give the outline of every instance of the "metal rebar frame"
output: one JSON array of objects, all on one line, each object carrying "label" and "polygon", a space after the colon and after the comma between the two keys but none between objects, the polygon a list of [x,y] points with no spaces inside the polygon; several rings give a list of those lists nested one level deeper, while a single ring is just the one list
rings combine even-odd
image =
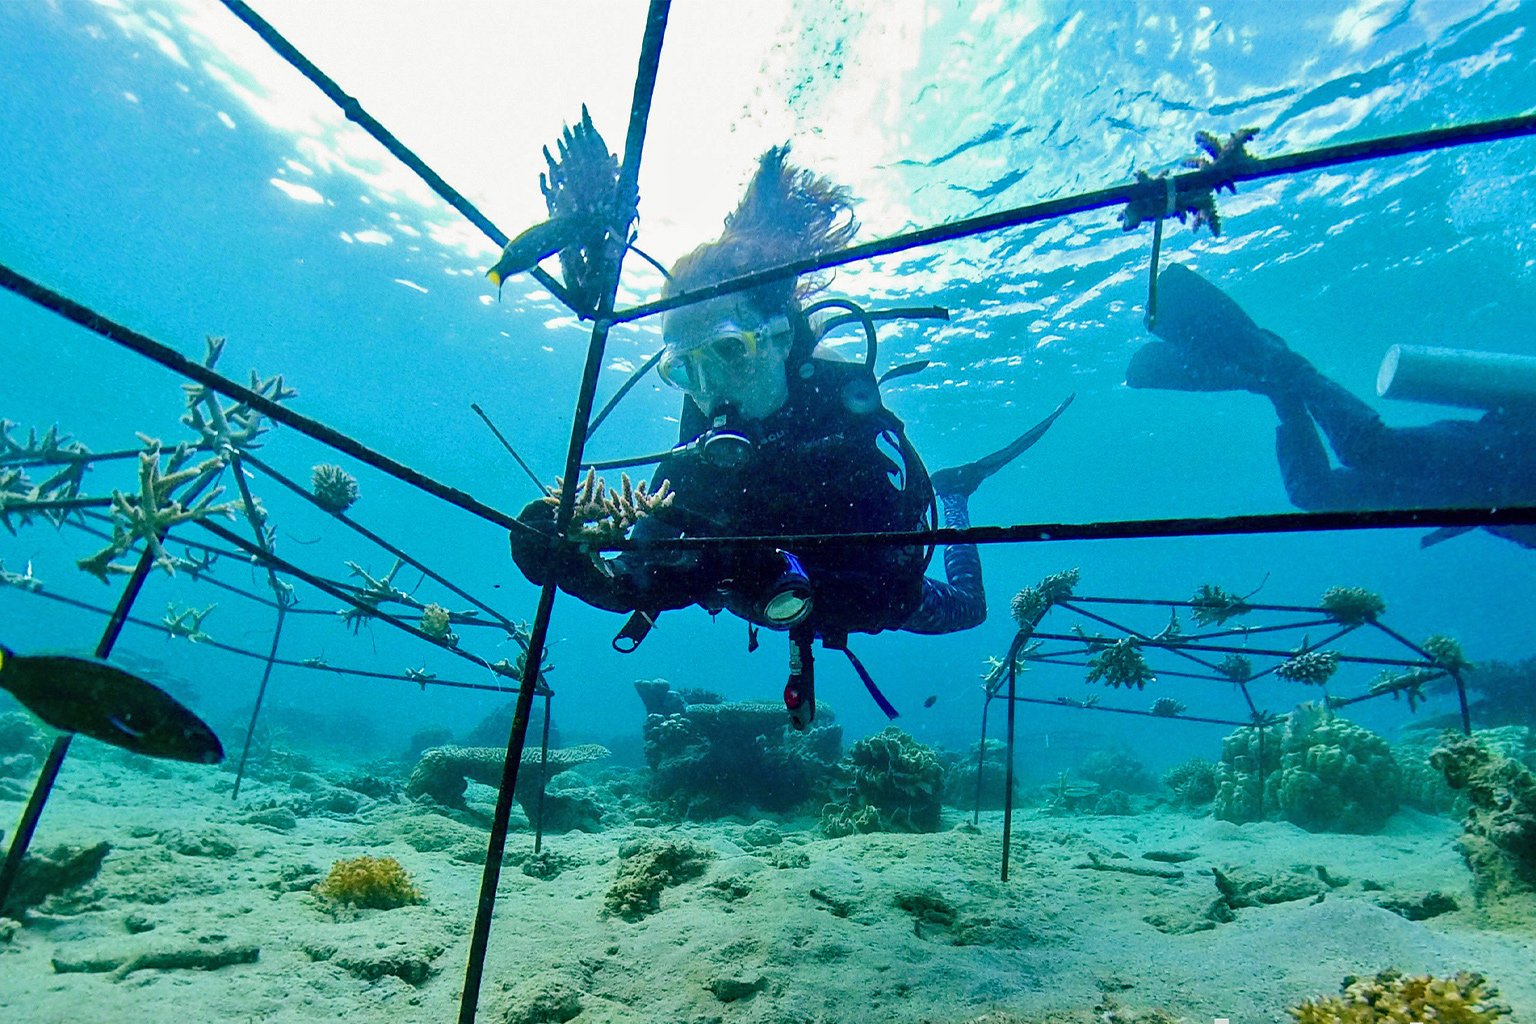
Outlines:
[{"label": "metal rebar frame", "polygon": [[[1019,704],[1191,723],[1258,729],[1260,750],[1258,807],[1261,820],[1264,814],[1262,784],[1264,750],[1268,728],[1287,717],[1260,711],[1249,688],[1251,683],[1276,672],[1281,662],[1237,680],[1196,655],[1230,653],[1287,659],[1294,651],[1211,644],[1208,640],[1254,632],[1239,627],[1203,636],[1179,634],[1168,637],[1150,635],[1080,607],[1089,603],[1184,608],[1198,607],[1194,601],[1074,596],[1053,600],[1039,618],[1017,631],[1008,652],[1003,679],[985,688],[976,766],[977,778],[972,822],[979,821],[986,756],[988,712],[993,700],[1006,700],[1004,819],[1000,879],[1008,879],[1013,803],[1013,778],[1015,759],[1015,709]],[[1108,642],[1073,634],[1038,632],[1038,623],[1058,608],[1097,622],[1140,642],[1142,648],[1166,651],[1206,668],[1206,674],[1157,672],[1162,675],[1237,686],[1252,715],[1247,721],[1183,713],[1161,714],[1144,710],[1104,706],[1067,699],[1024,696],[1017,692],[1017,672],[1020,662],[1083,668],[1088,663],[1061,660],[1066,654],[1025,650],[1031,641],[1062,642],[1077,646],[1076,657],[1107,646]],[[1414,659],[1350,655],[1333,652],[1340,663],[1390,666],[1428,670],[1439,674],[1420,680],[1421,684],[1449,677],[1455,685],[1463,734],[1472,734],[1469,704],[1461,668],[1441,663],[1430,653],[1378,620],[1342,624],[1321,607],[1278,605],[1246,605],[1242,615],[1256,610],[1320,616],[1320,619],[1263,627],[1269,632],[1310,628],[1322,621],[1341,628],[1319,642],[1307,644],[1307,651],[1320,651],[1357,630],[1370,627],[1414,653]],[[1389,689],[1342,698],[1324,693],[1324,706],[1330,710],[1398,694]]]},{"label": "metal rebar frame", "polygon": [[[584,441],[603,416],[590,417],[605,338],[611,326],[774,281],[974,235],[1163,196],[1171,186],[1179,191],[1204,189],[1369,160],[1536,134],[1536,113],[1333,146],[1224,167],[1213,167],[1029,205],[898,235],[775,267],[624,310],[613,310],[623,252],[612,257],[611,278],[598,308],[571,431],[557,521],[562,530],[569,522]],[[881,534],[679,540],[651,546],[681,549],[733,544],[793,543],[809,547],[817,544],[1008,543],[1055,540],[1162,537],[1432,526],[1481,526],[1536,522],[1536,507],[1374,510],[1349,513],[1310,513],[1077,524],[1039,524]],[[318,421],[296,413],[1,265],[0,285],[217,393],[240,400],[264,415],[459,508],[510,530],[524,528],[512,517],[384,455]],[[519,691],[471,943],[459,1018],[461,1024],[474,1020],[513,788],[545,644],[555,587],[543,586],[525,654],[527,666]],[[508,238],[241,0],[223,0],[225,6],[337,103],[347,118],[360,125],[499,246]],[[622,182],[634,188],[669,5],[665,0],[651,0],[621,170]],[[329,584],[209,523],[215,534],[274,568],[300,578],[337,598],[356,605],[343,588]],[[1011,811],[1012,744],[1015,705],[1033,700],[1015,694],[1017,637],[1008,662],[1009,803],[1005,813],[1004,878]],[[537,267],[531,276],[581,317],[562,284]],[[431,642],[437,641],[395,617],[371,608],[370,614]],[[1463,680],[1452,671],[1462,704],[1464,728],[1470,728]],[[108,631],[119,630],[128,615],[122,601]],[[1377,627],[1427,659],[1427,653],[1384,626]],[[141,557],[139,582],[148,565]],[[642,546],[622,543],[611,550]]]}]

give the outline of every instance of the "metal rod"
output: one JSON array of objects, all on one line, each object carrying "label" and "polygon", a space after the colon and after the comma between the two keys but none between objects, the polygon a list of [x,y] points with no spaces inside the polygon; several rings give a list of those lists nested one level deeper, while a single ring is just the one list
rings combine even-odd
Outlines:
[{"label": "metal rod", "polygon": [[1006,720],[1006,750],[1004,810],[1000,880],[1006,882],[1008,878],[1009,862],[1011,847],[1011,830],[1013,809],[1014,761],[1015,763],[1016,686],[1018,663],[1018,654],[1030,636],[1031,629],[1020,629],[1009,649],[1007,658],[1008,672],[1008,696]]},{"label": "metal rod", "polygon": [[984,698],[983,708],[981,718],[981,726],[977,767],[977,779],[972,824],[979,824],[979,815],[983,789],[982,782],[982,775],[985,758],[985,746],[987,735],[988,712],[994,695],[988,691]]},{"label": "metal rod", "polygon": [[[0,913],[4,910],[26,854],[70,746],[74,733],[65,733],[54,740],[30,795],[0,868]],[[104,659],[109,656],[128,618],[129,612],[140,593],[156,558],[153,547],[146,545],[109,619],[95,649],[95,657]]]},{"label": "metal rod", "polygon": [[[613,315],[614,322],[629,322],[676,308],[805,274],[987,232],[1083,213],[1136,201],[1158,201],[1166,195],[1167,181],[1154,178],[1068,197],[1059,198],[900,234],[752,273],[619,311]],[[1536,113],[1513,117],[1322,147],[1311,151],[1268,158],[1254,158],[1240,166],[1212,167],[1172,175],[1175,190],[1184,192],[1314,170],[1350,163],[1536,134]]]},{"label": "metal rod", "polygon": [[[458,1016],[459,1024],[474,1024],[513,796],[556,589],[552,581],[543,585],[525,656],[525,666],[506,752],[468,954]],[[579,471],[623,259],[623,249],[619,247],[603,286],[572,422],[556,522],[556,535],[565,535],[571,520]],[[635,195],[643,144],[671,0],[650,0],[618,184],[618,195]],[[617,226],[626,235],[629,225]]]},{"label": "metal rod", "polygon": [[[237,800],[242,783],[253,736],[258,722],[275,662],[290,598],[288,592],[283,590],[269,560],[263,563],[276,604],[276,619],[270,647],[264,665],[241,750],[230,800]],[[236,450],[230,454],[230,468],[236,481],[247,520],[253,531],[256,544],[264,554],[270,556],[272,552],[267,538],[263,514],[259,512],[247,481],[240,453]]]},{"label": "metal rod", "polygon": [[513,517],[486,504],[461,490],[448,486],[374,450],[322,422],[296,412],[185,357],[177,351],[81,305],[1,264],[0,285],[87,329],[204,386],[217,393],[238,400],[277,423],[283,424],[419,489],[483,519],[509,529],[528,529]]},{"label": "metal rod", "polygon": [[[501,628],[516,631],[516,624],[506,616],[384,538],[341,512],[330,512],[334,518],[358,534],[427,576],[493,618]],[[245,453],[245,460],[265,473],[275,481],[321,508],[314,496],[286,476],[249,453]]]},{"label": "metal rod", "polygon": [[[283,58],[313,83],[340,108],[346,118],[357,124],[418,176],[441,198],[477,227],[497,246],[504,247],[510,239],[480,211],[362,108],[356,99],[343,91],[337,83],[326,75],[274,28],[241,0],[222,0],[226,7]],[[582,314],[559,281],[536,266],[531,272],[534,278],[574,312]]]},{"label": "metal rod", "polygon": [[651,540],[626,540],[603,546],[602,551],[655,550],[704,550],[716,547],[778,546],[793,549],[826,546],[892,546],[1050,542],[1076,540],[1114,540],[1430,527],[1536,524],[1536,506],[1503,506],[1495,508],[1394,509],[1345,512],[1293,512],[1223,517],[1190,517],[1079,523],[1038,523],[906,531],[688,537]]},{"label": "metal rod", "polygon": [[536,800],[534,848],[534,855],[541,853],[544,830],[544,819],[545,801],[548,778],[547,768],[551,725],[551,696],[546,694],[544,702],[544,717],[541,742],[539,772],[539,788]]},{"label": "metal rod", "polygon": [[[281,658],[276,658],[275,664],[289,668],[328,672],[351,677],[415,683],[421,686],[438,686],[453,689],[478,690],[505,694],[512,689],[508,686],[473,683],[435,678],[428,680],[418,679],[396,673],[388,673]],[[29,592],[29,596],[52,601],[100,615],[110,615],[110,610],[45,590]],[[199,645],[255,660],[265,660],[265,656],[258,652],[241,648],[213,639],[199,641]],[[129,616],[125,621],[129,624],[152,630],[163,630],[162,624]]]}]

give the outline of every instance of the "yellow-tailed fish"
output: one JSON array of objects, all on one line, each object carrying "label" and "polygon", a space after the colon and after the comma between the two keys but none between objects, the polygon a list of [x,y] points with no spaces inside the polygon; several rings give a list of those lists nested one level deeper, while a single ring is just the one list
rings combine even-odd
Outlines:
[{"label": "yellow-tailed fish", "polygon": [[215,765],[223,759],[223,747],[215,734],[199,717],[160,688],[103,660],[66,655],[20,655],[0,644],[0,686],[45,723],[64,732],[79,733],[142,755]]},{"label": "yellow-tailed fish", "polygon": [[499,289],[508,277],[531,270],[542,260],[579,241],[582,233],[582,219],[573,217],[556,217],[525,230],[506,244],[498,261],[485,275]]}]

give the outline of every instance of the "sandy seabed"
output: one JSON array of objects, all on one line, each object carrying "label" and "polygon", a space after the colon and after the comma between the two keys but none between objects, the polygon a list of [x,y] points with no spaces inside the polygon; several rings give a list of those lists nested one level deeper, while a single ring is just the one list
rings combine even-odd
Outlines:
[{"label": "sandy seabed", "polygon": [[[1281,823],[1235,825],[1166,809],[1130,817],[1016,814],[1010,879],[1000,881],[1001,815],[947,812],[943,832],[825,838],[810,819],[764,825],[744,821],[547,835],[544,846],[560,873],[545,879],[526,874],[533,837],[525,830],[511,835],[496,906],[478,1018],[495,1024],[761,1022],[1169,1021],[1279,1022],[1303,998],[1336,993],[1347,974],[1482,972],[1518,1020],[1536,1020],[1536,923],[1489,929],[1474,908],[1452,821],[1405,810],[1379,836],[1315,835]],[[0,1021],[33,1024],[153,1021],[345,1021],[356,1024],[456,1021],[487,833],[409,802],[367,801],[356,812],[319,811],[276,826],[252,821],[254,810],[294,801],[289,784],[248,783],[235,803],[228,772],[134,762],[97,747],[69,759],[32,848],[111,843],[97,879],[42,906],[19,931],[0,932]],[[689,840],[713,852],[703,875],[662,892],[658,911],[634,923],[603,913],[624,843],[648,836]],[[308,889],[338,857],[395,856],[427,896],[425,904],[384,911],[332,911]],[[1212,869],[1314,894],[1238,909],[1225,924],[1207,920],[1218,894]],[[151,967],[164,952],[240,949],[255,960],[209,969]],[[1383,905],[1446,893],[1461,909],[1415,922]],[[14,779],[0,790],[0,825],[9,833],[23,807]],[[1124,867],[1169,872],[1177,877],[1123,873]]]}]

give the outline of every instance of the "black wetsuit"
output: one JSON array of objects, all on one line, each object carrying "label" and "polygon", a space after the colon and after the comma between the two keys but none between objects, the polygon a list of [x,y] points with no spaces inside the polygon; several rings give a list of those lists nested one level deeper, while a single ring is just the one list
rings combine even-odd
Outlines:
[{"label": "black wetsuit", "polygon": [[[676,495],[672,507],[641,520],[631,538],[640,541],[692,536],[757,536],[917,530],[925,525],[933,494],[928,474],[907,439],[902,422],[882,405],[874,378],[863,365],[812,359],[804,373],[790,372],[790,394],[784,406],[764,419],[731,426],[752,441],[751,455],[739,466],[719,466],[686,447],[662,460],[654,475],[652,490],[666,479]],[[947,583],[925,577],[925,549],[899,545],[809,545],[795,553],[810,582],[814,610],[803,628],[828,637],[895,629],[934,634],[972,627],[986,618],[979,561],[973,545],[951,546],[945,556]],[[633,550],[606,562],[607,574],[578,552],[546,546],[518,530],[512,534],[513,555],[525,575],[540,584],[552,575],[562,589],[601,609],[651,613],[698,604],[712,611],[725,609],[761,625],[774,626],[761,614],[763,592],[785,571],[785,559],[771,547],[714,548],[703,551]],[[687,401],[680,435],[686,440],[696,439],[708,425],[695,406]],[[966,526],[965,497],[942,495],[946,525]],[[522,518],[543,529],[550,523],[549,506],[529,505]]]},{"label": "black wetsuit", "polygon": [[[1277,457],[1288,496],[1298,507],[1308,510],[1351,510],[1375,507],[1498,507],[1536,504],[1536,417],[1493,411],[1476,420],[1444,420],[1418,427],[1388,427],[1366,403],[1308,366],[1304,382],[1271,395],[1281,419],[1276,434]],[[1536,526],[1485,527],[1493,534],[1536,549]],[[1332,466],[1317,429],[1326,437],[1340,465]]]}]

